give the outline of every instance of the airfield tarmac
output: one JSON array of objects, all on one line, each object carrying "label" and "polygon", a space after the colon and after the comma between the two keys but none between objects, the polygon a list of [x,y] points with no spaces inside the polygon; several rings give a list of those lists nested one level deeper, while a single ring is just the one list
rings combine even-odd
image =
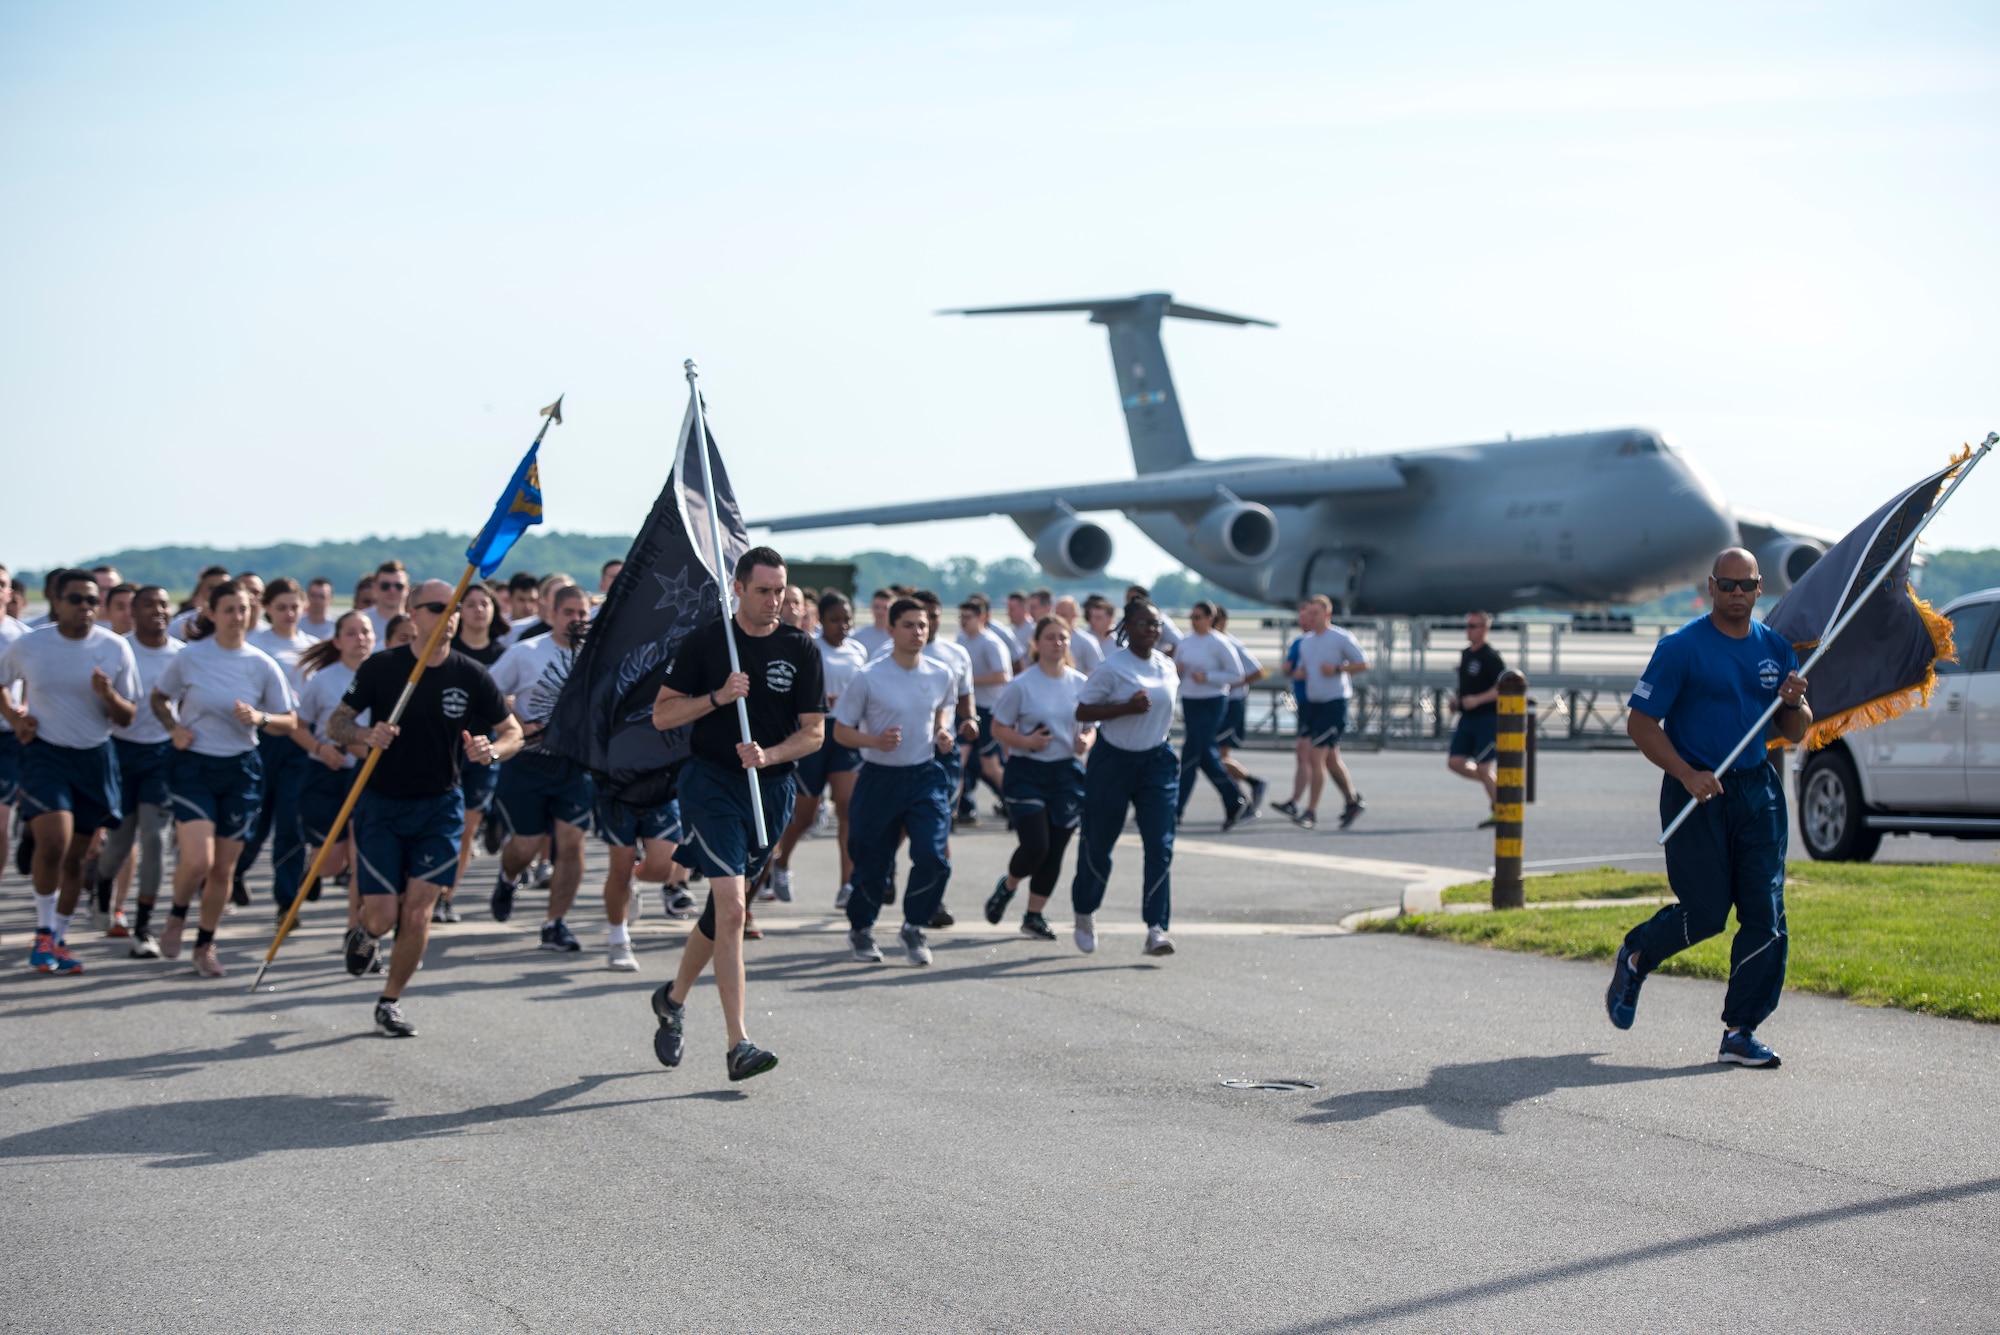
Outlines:
[{"label": "airfield tarmac", "polygon": [[[2000,1327],[1990,1268],[2000,1249],[2000,1184],[1991,1149],[2000,1084],[2000,1031],[1793,994],[1763,1032],[1787,1057],[1777,1073],[1715,1067],[1716,985],[1658,977],[1630,1035],[1605,1024],[1602,967],[1334,930],[1341,915],[1392,901],[1404,884],[1486,869],[1476,792],[1426,752],[1352,757],[1372,809],[1346,834],[1267,821],[1220,838],[1210,796],[1197,798],[1176,863],[1176,957],[1139,956],[1134,849],[1122,850],[1095,957],[985,928],[977,910],[1012,845],[995,821],[955,839],[954,929],[936,934],[932,969],[850,964],[831,905],[832,841],[802,846],[797,903],[759,907],[767,938],[750,945],[753,1034],[783,1057],[775,1072],[738,1087],[723,1080],[719,1019],[706,984],[691,1003],[689,1060],[671,1073],[653,1061],[646,994],[671,971],[684,926],[660,918],[656,893],[637,929],[641,975],[603,971],[597,845],[575,925],[587,952],[562,958],[534,950],[540,895],[526,894],[513,922],[440,927],[406,1003],[423,1036],[400,1044],[368,1032],[369,986],[339,968],[338,911],[328,900],[281,957],[272,992],[245,993],[268,933],[266,899],[226,921],[220,983],[85,939],[83,978],[0,975],[8,1297],[0,1327],[27,1330],[1251,1330],[1938,1330]],[[1530,864],[1650,866],[1653,776],[1632,753],[1549,753],[1528,827]],[[2000,863],[2000,845],[1887,840],[1883,855]],[[6,947],[25,950],[26,889],[12,876],[0,891]],[[1298,1093],[1223,1088],[1232,1077],[1312,1081]],[[482,907],[494,864],[480,860],[462,904]]]}]

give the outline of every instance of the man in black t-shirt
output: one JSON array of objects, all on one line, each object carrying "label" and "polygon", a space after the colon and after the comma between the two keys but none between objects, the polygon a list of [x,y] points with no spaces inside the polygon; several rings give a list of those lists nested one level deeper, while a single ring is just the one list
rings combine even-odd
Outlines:
[{"label": "man in black t-shirt", "polygon": [[[690,989],[712,956],[728,1034],[728,1078],[743,1080],[774,1067],[777,1057],[749,1042],[744,1024],[744,971],[742,950],[747,881],[758,875],[791,816],[794,762],[820,749],[826,707],[822,659],[810,636],[778,620],[787,578],[783,559],[774,549],[760,547],[748,550],[736,564],[733,584],[735,612],[692,633],[677,652],[653,707],[653,725],[664,731],[690,724],[691,756],[677,777],[683,836],[674,858],[705,873],[711,892],[700,921],[685,945],[678,978],[653,993],[656,1054],[665,1066],[678,1066],[683,1051],[682,1016]],[[765,828],[756,830],[749,786],[754,780],[761,794]],[[743,741],[736,701],[747,707],[750,741]],[[741,670],[730,671],[729,639],[733,638]]]},{"label": "man in black t-shirt", "polygon": [[[455,883],[464,818],[459,759],[488,766],[515,754],[522,744],[522,730],[485,667],[448,647],[458,619],[455,611],[397,725],[382,721],[363,728],[355,720],[365,711],[375,720],[388,720],[414,669],[416,649],[407,645],[379,653],[363,663],[328,723],[327,734],[338,745],[364,744],[383,752],[353,814],[361,924],[347,933],[346,962],[350,973],[360,977],[375,960],[383,933],[397,931],[386,984],[374,1010],[378,1030],[391,1037],[414,1036],[417,1031],[401,1014],[399,1000],[426,947],[433,904]],[[417,625],[416,645],[426,645],[450,603],[452,586],[432,579],[414,589],[409,610]]]},{"label": "man in black t-shirt", "polygon": [[1447,764],[1452,772],[1484,786],[1489,800],[1489,815],[1476,828],[1491,828],[1496,822],[1490,807],[1498,800],[1495,775],[1498,681],[1506,667],[1500,655],[1486,642],[1492,619],[1485,611],[1468,612],[1465,625],[1469,646],[1461,652],[1457,690],[1453,702],[1460,715],[1449,749]]}]

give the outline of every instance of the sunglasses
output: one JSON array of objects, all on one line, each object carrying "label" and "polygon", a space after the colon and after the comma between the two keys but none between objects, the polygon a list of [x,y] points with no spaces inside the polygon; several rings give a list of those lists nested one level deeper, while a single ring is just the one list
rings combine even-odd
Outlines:
[{"label": "sunglasses", "polygon": [[71,605],[78,605],[96,607],[100,605],[101,600],[97,595],[77,594],[63,594],[63,601]]},{"label": "sunglasses", "polygon": [[437,615],[441,615],[445,613],[449,605],[447,601],[429,601],[413,605],[415,610],[422,610]]},{"label": "sunglasses", "polygon": [[408,588],[407,583],[393,583],[377,581],[374,586],[377,590],[386,591],[400,591]]},{"label": "sunglasses", "polygon": [[1710,577],[1719,592],[1728,593],[1757,591],[1761,585],[1761,577],[1743,578]]}]

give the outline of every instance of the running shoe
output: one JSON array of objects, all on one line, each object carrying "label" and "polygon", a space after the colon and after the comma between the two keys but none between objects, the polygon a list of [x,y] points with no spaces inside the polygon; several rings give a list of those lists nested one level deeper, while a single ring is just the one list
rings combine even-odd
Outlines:
[{"label": "running shoe", "polygon": [[955,923],[955,917],[941,906],[934,914],[928,925],[931,929],[940,930],[952,927]]},{"label": "running shoe", "polygon": [[1269,786],[1267,781],[1253,776],[1250,780],[1251,794],[1245,819],[1255,819],[1259,816]]},{"label": "running shoe", "polygon": [[29,963],[31,968],[44,973],[54,973],[55,954],[54,956],[55,942],[52,930],[38,927],[33,936]]},{"label": "running shoe", "polygon": [[178,958],[186,923],[185,917],[170,913],[159,940],[160,956],[167,959]]},{"label": "running shoe", "polygon": [[547,889],[552,885],[553,871],[552,863],[544,859],[536,862],[530,870],[530,885],[536,889]]},{"label": "running shoe", "polygon": [[1087,914],[1076,914],[1073,931],[1075,943],[1080,951],[1087,954],[1095,952],[1096,946],[1093,915]]},{"label": "running shoe", "polygon": [[488,856],[498,856],[505,842],[505,835],[501,822],[495,819],[487,819],[482,822],[480,833],[480,842]]},{"label": "running shoe", "polygon": [[510,881],[503,870],[498,876],[490,901],[491,914],[496,921],[505,923],[511,917],[514,899],[518,887],[518,882]]},{"label": "running shoe", "polygon": [[1282,803],[1272,804],[1271,810],[1295,821],[1300,813],[1295,800],[1288,800]]},{"label": "running shoe", "polygon": [[[390,952],[378,950],[368,965],[367,973],[371,975],[379,975],[385,972],[385,965]],[[423,968],[421,959],[418,964],[419,969]]]},{"label": "running shoe", "polygon": [[1494,828],[1499,822],[1496,808],[1489,812],[1488,816],[1477,824],[1475,828],[1480,829]]},{"label": "running shoe", "polygon": [[758,1048],[746,1039],[735,1046],[727,1056],[728,1079],[733,1082],[745,1080],[768,1071],[779,1063],[776,1054]]},{"label": "running shoe", "polygon": [[1004,917],[1006,908],[1015,892],[1007,886],[1006,877],[1002,876],[996,883],[995,889],[984,905],[984,915],[989,924],[998,925]]},{"label": "running shoe", "polygon": [[953,828],[975,828],[979,826],[980,820],[976,812],[964,812],[954,818]]},{"label": "running shoe", "polygon": [[873,963],[882,962],[884,958],[869,929],[851,929],[848,933],[852,957],[857,962]]},{"label": "running shoe", "polygon": [[107,937],[114,938],[128,938],[131,934],[126,914],[122,910],[112,915],[111,923],[106,932]]},{"label": "running shoe", "polygon": [[1043,913],[1028,910],[1023,916],[1019,930],[1021,935],[1043,941],[1053,941],[1057,939],[1056,934],[1049,926]]},{"label": "running shoe", "polygon": [[1175,948],[1166,930],[1152,925],[1148,930],[1143,952],[1147,956],[1161,957],[1171,955],[1175,952]]},{"label": "running shoe", "polygon": [[672,1002],[669,995],[670,984],[664,984],[652,993],[651,1006],[658,1024],[653,1042],[656,1057],[664,1067],[674,1068],[680,1064],[684,1051],[683,1021],[685,1004]]},{"label": "running shoe", "polygon": [[307,890],[306,897],[307,902],[318,902],[321,898],[323,883],[323,878],[316,878]]},{"label": "running shoe", "polygon": [[63,941],[55,941],[52,948],[53,966],[47,972],[60,975],[81,974],[84,970],[83,964],[72,955]]},{"label": "running shoe", "polygon": [[792,902],[792,873],[788,868],[772,867],[770,874],[770,887],[776,900],[783,902]]},{"label": "running shoe", "polygon": [[1344,830],[1350,827],[1354,822],[1366,809],[1364,799],[1357,793],[1353,801],[1349,802],[1345,807],[1338,823],[1340,828]]},{"label": "running shoe", "polygon": [[344,951],[345,965],[350,975],[358,977],[375,970],[379,963],[380,941],[358,926],[348,930],[344,939]]},{"label": "running shoe", "polygon": [[539,948],[545,951],[572,953],[580,951],[580,943],[562,919],[544,924],[541,930]]},{"label": "running shoe", "polygon": [[252,901],[242,872],[238,871],[233,876],[230,903],[238,907],[248,907]]},{"label": "running shoe", "polygon": [[226,972],[218,960],[215,944],[211,942],[205,945],[197,945],[192,952],[191,958],[194,969],[198,976],[205,978],[216,978],[224,976]]},{"label": "running shoe", "polygon": [[161,955],[159,943],[149,931],[139,931],[133,934],[131,947],[128,952],[129,957],[135,959],[158,959]]},{"label": "running shoe", "polygon": [[1614,975],[1606,993],[1606,1007],[1611,1022],[1617,1029],[1630,1030],[1635,1020],[1637,1003],[1645,975],[1631,963],[1634,952],[1630,945],[1620,945],[1614,965]]},{"label": "running shoe", "polygon": [[662,892],[665,903],[665,912],[667,917],[678,920],[684,920],[695,916],[696,910],[694,897],[684,889],[671,889],[663,887]]},{"label": "running shoe", "polygon": [[434,903],[430,921],[434,923],[452,924],[462,922],[462,917],[453,907],[450,899],[442,897]]},{"label": "running shoe", "polygon": [[635,972],[639,970],[639,964],[629,942],[620,942],[609,945],[607,957],[607,968],[614,971]]},{"label": "running shoe", "polygon": [[418,1029],[404,1017],[398,1001],[382,998],[377,1001],[374,1012],[374,1019],[378,1032],[387,1037],[402,1038],[418,1036]]},{"label": "running shoe", "polygon": [[1732,1032],[1726,1032],[1722,1040],[1717,1060],[1721,1063],[1734,1064],[1755,1068],[1777,1068],[1782,1064],[1779,1055],[1755,1037],[1749,1029],[1743,1029]]},{"label": "running shoe", "polygon": [[751,902],[776,902],[778,897],[771,884],[771,878],[774,868],[767,865],[752,884]]},{"label": "running shoe", "polygon": [[764,935],[761,929],[756,926],[754,916],[746,906],[745,918],[743,935],[745,940],[762,940]]},{"label": "running shoe", "polygon": [[1220,828],[1220,833],[1229,833],[1244,817],[1250,806],[1247,801],[1240,801],[1237,805],[1226,813]]},{"label": "running shoe", "polygon": [[922,929],[914,924],[905,922],[899,932],[899,939],[905,951],[908,962],[914,966],[929,966],[932,962],[932,956]]},{"label": "running shoe", "polygon": [[1305,829],[1311,829],[1316,827],[1316,812],[1310,809],[1291,813],[1291,818],[1296,825]]},{"label": "running shoe", "polygon": [[844,883],[839,887],[834,904],[835,911],[846,910],[853,893],[851,883]]}]

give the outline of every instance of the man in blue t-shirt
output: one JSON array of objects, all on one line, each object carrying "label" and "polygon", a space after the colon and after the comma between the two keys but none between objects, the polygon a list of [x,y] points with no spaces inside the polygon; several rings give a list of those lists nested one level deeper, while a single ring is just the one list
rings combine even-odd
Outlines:
[{"label": "man in blue t-shirt", "polygon": [[1781,779],[1760,738],[1737,757],[1723,776],[1714,772],[1777,696],[1775,733],[1789,743],[1799,743],[1813,720],[1794,649],[1783,637],[1750,617],[1762,584],[1757,562],[1749,551],[1733,547],[1718,555],[1707,585],[1712,612],[1662,639],[1629,700],[1628,733],[1643,754],[1664,772],[1659,803],[1663,828],[1692,797],[1699,805],[1665,847],[1669,883],[1677,899],[1628,934],[1618,953],[1606,1004],[1614,1026],[1631,1028],[1643,978],[1670,956],[1722,931],[1732,905],[1738,920],[1722,1017],[1725,1028],[1718,1061],[1756,1067],[1777,1067],[1780,1057],[1754,1036],[1755,1027],[1776,1009],[1784,980],[1788,946],[1782,892],[1789,823]]}]

